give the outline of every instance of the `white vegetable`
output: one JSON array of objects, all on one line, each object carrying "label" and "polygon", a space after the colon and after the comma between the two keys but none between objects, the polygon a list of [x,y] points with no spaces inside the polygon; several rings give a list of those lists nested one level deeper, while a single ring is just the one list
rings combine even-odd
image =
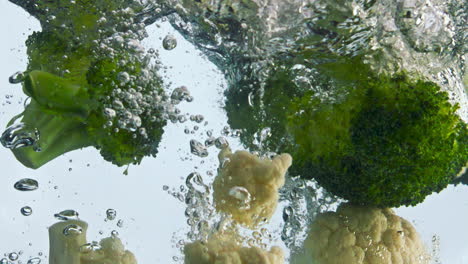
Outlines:
[{"label": "white vegetable", "polygon": [[50,258],[49,264],[138,264],[133,254],[129,251],[124,249],[124,247],[120,239],[114,236],[102,239],[99,245],[99,249],[91,250],[83,250],[86,243],[86,233],[88,225],[86,222],[78,220],[66,220],[68,221],[59,222],[53,225],[49,229],[49,234],[50,250],[49,254]]},{"label": "white vegetable", "polygon": [[[88,226],[87,222],[76,220],[68,220],[70,221],[59,222],[53,225],[49,229],[49,264],[79,264],[81,263],[79,250],[81,245],[86,244],[86,233]],[[74,225],[82,229],[82,233],[75,233],[69,232],[69,236],[64,234],[64,230]]]},{"label": "white vegetable", "polygon": [[297,264],[378,264],[424,264],[429,263],[430,257],[427,253],[423,244],[411,223],[398,216],[390,209],[382,209],[342,204],[336,212],[327,212],[319,215],[311,225],[309,234],[305,242],[302,254],[294,257],[292,263]]},{"label": "white vegetable", "polygon": [[225,148],[219,153],[220,167],[219,173],[213,184],[215,205],[217,210],[230,214],[234,220],[249,227],[254,227],[259,223],[270,218],[275,211],[278,201],[279,196],[278,191],[284,184],[285,180],[285,173],[292,163],[292,157],[288,154],[279,155],[271,159],[262,159],[246,151],[238,151],[232,154],[230,148]]},{"label": "white vegetable", "polygon": [[277,247],[273,247],[268,251],[255,247],[243,247],[239,241],[236,241],[236,236],[223,233],[216,233],[210,237],[206,243],[199,241],[186,245],[184,249],[185,259],[185,264],[280,264],[284,263],[284,254],[281,248]]}]

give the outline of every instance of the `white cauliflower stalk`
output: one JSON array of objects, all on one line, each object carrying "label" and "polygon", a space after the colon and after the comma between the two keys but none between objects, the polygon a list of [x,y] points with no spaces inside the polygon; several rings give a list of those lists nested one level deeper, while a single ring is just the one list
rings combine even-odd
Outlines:
[{"label": "white cauliflower stalk", "polygon": [[238,151],[233,154],[229,148],[224,148],[218,156],[221,164],[219,172],[213,184],[215,205],[217,210],[223,212],[230,214],[235,221],[248,227],[253,227],[272,216],[277,206],[279,196],[278,191],[285,183],[285,174],[292,163],[292,157],[288,154],[282,154],[277,156],[272,159],[263,159],[246,151]]},{"label": "white cauliflower stalk", "polygon": [[304,243],[304,251],[293,259],[292,264],[340,264],[344,263],[351,264],[424,264],[430,263],[430,257],[414,227],[406,220],[398,216],[390,209],[373,208],[343,204],[334,212],[327,212],[319,215],[311,225],[309,234]]},{"label": "white cauliflower stalk", "polygon": [[102,239],[95,249],[90,244],[87,248],[86,235],[88,225],[86,222],[78,220],[66,220],[68,221],[59,222],[53,225],[49,228],[50,256],[49,264],[138,264],[135,257],[130,251],[125,250],[124,246],[119,238],[115,236]]},{"label": "white cauliflower stalk", "polygon": [[236,236],[225,233],[216,233],[209,238],[206,243],[199,241],[194,242],[186,245],[184,249],[185,259],[185,264],[248,264],[252,263],[259,264],[284,264],[284,253],[281,248],[274,246],[268,251],[262,249],[257,247],[243,247],[240,242],[236,240]]}]

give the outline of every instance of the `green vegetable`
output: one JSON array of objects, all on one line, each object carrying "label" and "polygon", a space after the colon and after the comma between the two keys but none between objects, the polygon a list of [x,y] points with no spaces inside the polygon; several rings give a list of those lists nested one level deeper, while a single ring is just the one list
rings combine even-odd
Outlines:
[{"label": "green vegetable", "polygon": [[[262,147],[277,152],[288,152],[292,154],[294,162],[290,172],[306,178],[313,178],[330,192],[356,204],[365,204],[383,207],[395,207],[403,205],[415,205],[423,201],[426,195],[443,190],[455,177],[468,160],[468,134],[466,125],[455,112],[458,107],[450,105],[447,93],[431,82],[412,80],[404,73],[394,76],[376,75],[363,63],[361,58],[333,58],[317,64],[304,64],[318,73],[314,83],[306,89],[297,85],[293,80],[295,75],[292,65],[296,65],[301,58],[310,58],[314,52],[304,51],[296,56],[290,64],[284,62],[273,70],[263,89],[229,89],[226,109],[232,127],[245,130],[240,139],[249,147],[256,148],[251,142],[260,129],[270,126],[272,135],[264,141]],[[310,88],[318,85],[333,88],[335,94],[331,99]],[[251,96],[250,104],[245,100],[247,93]]]},{"label": "green vegetable", "polygon": [[[106,0],[95,0],[91,1],[67,1],[63,2],[40,1],[34,7],[28,6],[31,1],[17,1],[19,5],[24,7],[40,20],[43,30],[32,34],[26,42],[29,60],[28,68],[24,75],[23,92],[32,99],[20,117],[27,128],[36,128],[40,133],[40,138],[37,143],[42,151],[37,151],[32,146],[13,149],[13,153],[21,163],[30,168],[38,168],[55,158],[69,151],[89,146],[93,146],[99,149],[103,158],[119,166],[140,163],[144,156],[155,155],[166,122],[160,111],[166,99],[160,78],[155,67],[140,50],[137,43],[145,35],[143,26],[133,22],[133,15],[143,7],[125,0],[110,1]],[[9,125],[19,118],[15,117]]]}]

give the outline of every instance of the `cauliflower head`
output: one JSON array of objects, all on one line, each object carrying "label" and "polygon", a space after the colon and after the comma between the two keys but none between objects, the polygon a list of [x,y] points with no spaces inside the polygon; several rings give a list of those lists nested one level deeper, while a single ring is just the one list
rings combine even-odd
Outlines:
[{"label": "cauliflower head", "polygon": [[240,242],[236,240],[236,235],[232,235],[228,233],[215,233],[206,242],[198,241],[188,244],[184,248],[185,259],[184,264],[245,264],[249,263],[262,264],[284,264],[284,253],[282,249],[274,245],[269,251],[267,251],[257,247],[243,247]]},{"label": "cauliflower head", "polygon": [[285,174],[292,163],[292,157],[288,154],[276,155],[273,159],[263,159],[246,151],[238,151],[233,154],[229,148],[225,148],[219,153],[220,167],[219,172],[213,183],[215,205],[217,210],[223,212],[230,214],[235,221],[249,227],[253,227],[272,216],[276,208],[279,196],[278,191],[285,183]]},{"label": "cauliflower head", "polygon": [[102,239],[95,249],[91,249],[93,246],[87,247],[86,236],[88,225],[86,222],[79,220],[68,220],[54,224],[49,229],[50,255],[50,260],[49,264],[137,264],[135,256],[129,251],[125,249],[123,243],[118,237],[114,236]]},{"label": "cauliflower head", "polygon": [[335,212],[327,212],[319,215],[311,225],[309,234],[304,243],[304,252],[292,259],[294,264],[304,264],[308,263],[321,264],[340,264],[344,263],[351,264],[426,264],[430,263],[430,257],[414,227],[406,220],[398,216],[390,209],[383,209],[346,204],[342,204]]}]

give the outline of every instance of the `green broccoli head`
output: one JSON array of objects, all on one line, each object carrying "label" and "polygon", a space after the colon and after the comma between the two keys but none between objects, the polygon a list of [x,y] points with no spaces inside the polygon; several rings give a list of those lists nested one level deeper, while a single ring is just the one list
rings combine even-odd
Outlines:
[{"label": "green broccoli head", "polygon": [[[43,25],[43,31],[32,34],[28,39],[27,44],[29,61],[27,70],[24,74],[23,87],[24,93],[32,98],[22,114],[11,121],[9,126],[19,119],[27,129],[35,128],[40,132],[40,137],[34,144],[40,146],[23,146],[12,150],[20,162],[31,168],[38,168],[58,156],[72,150],[90,146],[97,147],[105,159],[119,166],[140,163],[143,157],[156,155],[158,145],[166,123],[165,108],[169,101],[163,90],[161,79],[152,60],[155,55],[147,55],[138,43],[142,35],[143,28],[136,29],[126,26],[131,20],[120,17],[114,20],[121,22],[110,29],[104,26],[95,24],[94,30],[102,33],[108,30],[114,34],[95,34],[75,30],[72,35],[62,34],[62,28]],[[105,5],[106,1],[87,1],[94,3],[92,7],[100,12],[106,9],[108,20],[113,20],[115,5]],[[71,10],[64,11],[56,7],[50,7],[50,12],[72,12],[77,17],[75,21],[93,19],[88,17],[89,10],[79,19],[80,12]],[[54,5],[54,3],[45,2],[38,5]]]},{"label": "green broccoli head", "polygon": [[382,77],[375,81],[369,81],[365,87],[358,87],[350,91],[345,100],[328,105],[308,94],[292,101],[291,108],[293,114],[288,117],[288,128],[297,145],[298,164],[301,168],[301,175],[315,178],[322,186],[339,196],[359,204],[372,204],[383,207],[391,207],[403,205],[415,205],[423,201],[425,197],[433,192],[439,192],[451,182],[465,164],[468,158],[467,143],[467,127],[455,113],[456,108],[449,103],[447,94],[440,91],[438,86],[429,82],[411,82],[403,76],[390,78]]},{"label": "green broccoli head", "polygon": [[88,132],[90,136],[96,139],[95,145],[100,151],[103,158],[119,166],[134,163],[140,163],[143,157],[148,155],[156,156],[158,144],[162,136],[164,127],[167,119],[162,115],[164,106],[167,102],[167,98],[164,93],[161,80],[154,68],[149,67],[133,57],[123,56],[117,56],[112,58],[101,57],[90,69],[87,74],[89,85],[99,88],[93,90],[92,97],[98,100],[98,107],[88,120]]},{"label": "green broccoli head", "polygon": [[[455,112],[457,107],[450,104],[447,93],[441,91],[435,83],[410,80],[404,73],[390,77],[382,75],[377,76],[357,58],[353,61],[344,58],[311,66],[317,69],[319,81],[306,89],[296,84],[292,68],[284,67],[272,70],[263,90],[237,91],[231,88],[227,94],[226,108],[231,126],[244,130],[241,140],[249,147],[257,148],[251,144],[254,136],[261,128],[270,127],[272,136],[262,142],[268,150],[291,153],[295,161],[289,173],[315,179],[330,192],[354,203],[386,207],[395,207],[403,205],[414,205],[423,201],[425,197],[433,192],[439,192],[451,182],[468,160],[468,137],[466,125]],[[337,95],[329,98],[309,88],[318,85],[334,88]],[[254,98],[248,105],[243,99],[242,93]],[[240,119],[238,113],[244,114]],[[252,121],[247,123],[241,119]]]}]

